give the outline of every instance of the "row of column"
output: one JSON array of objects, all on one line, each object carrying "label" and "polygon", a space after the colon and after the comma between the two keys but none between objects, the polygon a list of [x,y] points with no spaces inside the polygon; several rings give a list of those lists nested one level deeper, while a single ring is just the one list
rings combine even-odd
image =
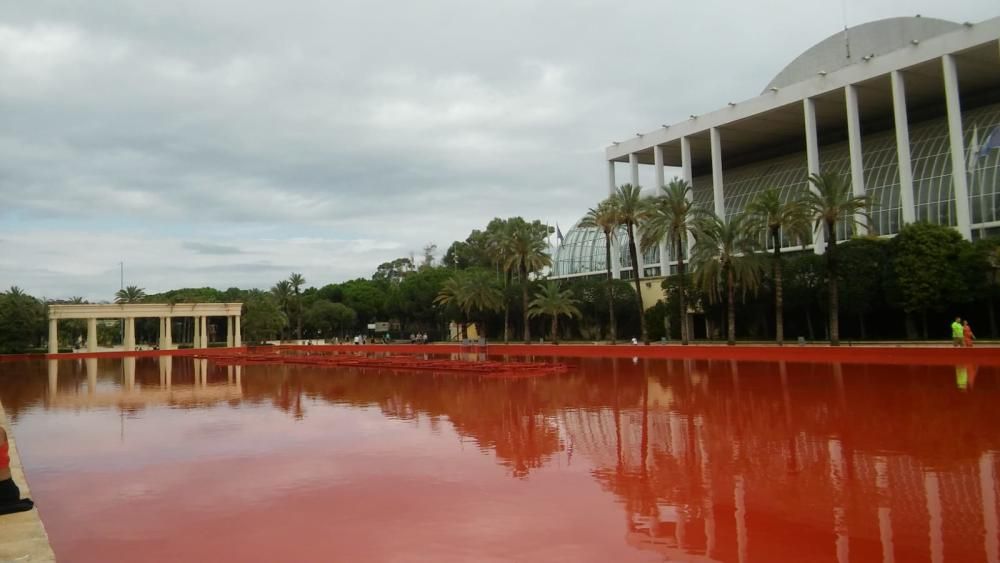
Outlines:
[{"label": "row of column", "polygon": [[[964,238],[971,241],[971,218],[968,197],[960,97],[956,63],[953,55],[945,55],[941,59],[949,139],[952,179],[955,198],[956,226]],[[903,224],[913,223],[916,217],[904,76],[900,70],[890,72],[900,186],[900,198]],[[859,107],[857,85],[850,84],[844,87],[850,160],[850,173],[853,192],[857,195],[865,195],[865,188]],[[723,171],[720,129],[712,126],[709,130],[710,140],[713,198],[714,212],[722,218],[726,213],[723,184]],[[809,174],[820,173],[821,167],[816,120],[815,97],[803,99],[807,168]],[[680,138],[682,179],[692,184],[690,139],[687,135]],[[656,146],[654,150],[654,162],[657,187],[664,185],[662,147]],[[630,153],[631,184],[639,186],[639,166],[637,154]],[[617,188],[614,161],[608,161],[609,186],[612,194]],[[823,233],[817,233],[815,251],[820,254],[824,251]],[[867,228],[859,216],[860,231],[867,232]],[[667,261],[661,248],[661,267],[666,265]]]},{"label": "row of column", "polygon": [[[192,347],[197,348],[208,348],[208,342],[207,316],[195,316]],[[241,328],[241,316],[227,316],[227,347],[242,347]],[[174,349],[171,317],[159,317],[159,348],[165,350]],[[123,346],[126,351],[134,350],[136,346],[135,333],[135,317],[124,317],[124,323]],[[89,318],[87,322],[87,352],[96,352],[98,347],[97,318]],[[49,319],[48,353],[53,354],[58,353],[58,319]]]}]

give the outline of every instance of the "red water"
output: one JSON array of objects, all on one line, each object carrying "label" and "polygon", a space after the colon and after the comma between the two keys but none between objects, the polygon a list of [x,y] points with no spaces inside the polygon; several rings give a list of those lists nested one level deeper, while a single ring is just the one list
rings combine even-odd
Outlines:
[{"label": "red water", "polygon": [[205,360],[180,357],[14,362],[0,364],[0,397],[11,420],[34,496],[59,561],[735,561],[999,561],[998,476],[1000,452],[1000,372],[996,367],[790,364],[690,360],[558,359],[573,366],[568,374],[520,380],[491,379],[470,375],[278,366],[222,367]]}]

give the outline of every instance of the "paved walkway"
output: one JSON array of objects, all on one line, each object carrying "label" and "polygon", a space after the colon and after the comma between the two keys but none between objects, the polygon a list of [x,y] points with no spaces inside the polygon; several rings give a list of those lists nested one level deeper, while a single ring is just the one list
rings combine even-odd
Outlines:
[{"label": "paved walkway", "polygon": [[[14,561],[21,562],[54,562],[55,558],[36,506],[32,511],[0,516],[0,562]],[[10,443],[11,469],[14,480],[21,490],[22,497],[30,497],[30,491],[22,469],[13,434],[1,403],[0,406],[0,424],[6,429]]]}]

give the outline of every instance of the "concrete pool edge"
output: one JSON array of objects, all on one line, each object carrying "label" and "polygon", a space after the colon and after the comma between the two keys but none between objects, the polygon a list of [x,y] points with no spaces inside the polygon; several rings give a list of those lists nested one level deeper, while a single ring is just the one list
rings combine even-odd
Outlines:
[{"label": "concrete pool edge", "polygon": [[[52,562],[56,559],[36,505],[31,511],[12,514],[0,515],[0,561]],[[10,445],[11,471],[14,480],[21,490],[22,497],[30,497],[30,489],[21,465],[14,435],[6,416],[2,403],[0,403],[0,424],[6,429]]]}]

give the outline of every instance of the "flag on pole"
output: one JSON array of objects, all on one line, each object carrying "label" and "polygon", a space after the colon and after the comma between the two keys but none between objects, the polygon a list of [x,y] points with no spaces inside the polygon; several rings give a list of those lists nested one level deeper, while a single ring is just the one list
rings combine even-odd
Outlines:
[{"label": "flag on pole", "polygon": [[557,242],[561,245],[563,241],[563,236],[557,222],[556,227]]},{"label": "flag on pole", "polygon": [[978,136],[978,125],[976,124],[973,131],[971,142],[969,146],[968,153],[966,160],[968,174],[974,173],[979,157],[979,152],[980,150]]},{"label": "flag on pole", "polygon": [[978,158],[982,158],[986,156],[991,149],[1000,148],[1000,126],[994,126],[980,147],[979,146]]}]

